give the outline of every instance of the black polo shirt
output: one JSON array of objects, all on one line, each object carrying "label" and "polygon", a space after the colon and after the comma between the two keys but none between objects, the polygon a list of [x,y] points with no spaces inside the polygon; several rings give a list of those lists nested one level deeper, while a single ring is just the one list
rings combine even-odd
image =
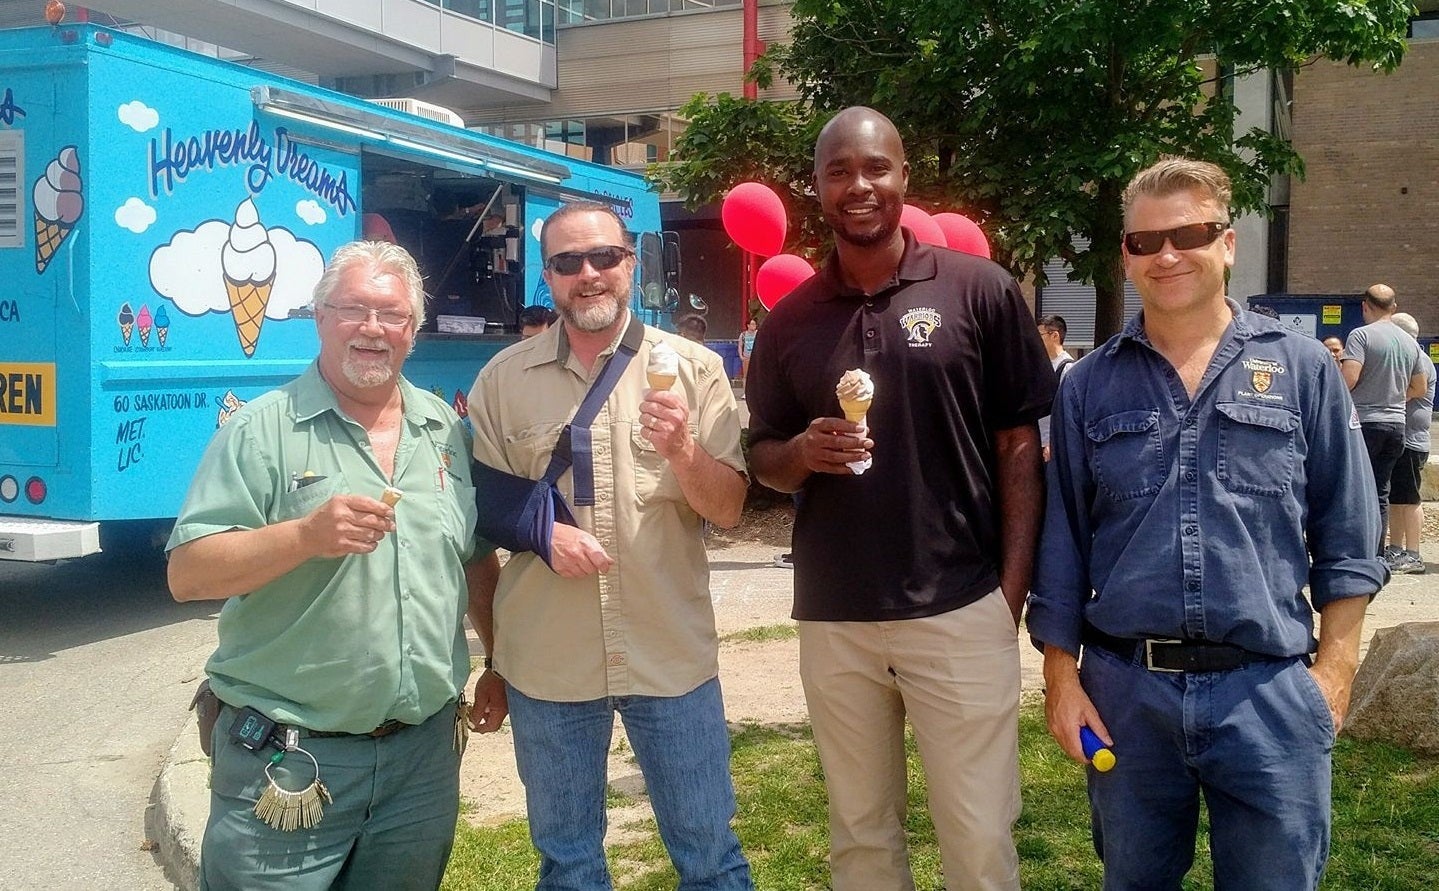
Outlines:
[{"label": "black polo shirt", "polygon": [[1000,266],[982,258],[918,243],[906,230],[904,252],[896,277],[871,298],[841,284],[833,254],[819,273],[779,302],[759,330],[746,382],[751,442],[793,438],[818,416],[843,417],[834,389],[845,369],[862,368],[872,376],[876,393],[867,418],[874,446],[872,467],[862,475],[811,474],[803,487],[794,533],[795,589],[794,618],[802,620],[876,621],[937,615],[972,603],[999,586],[1000,528],[993,442],[995,431],[1026,425],[1048,414],[1056,379],[1034,321],[1014,279]]}]

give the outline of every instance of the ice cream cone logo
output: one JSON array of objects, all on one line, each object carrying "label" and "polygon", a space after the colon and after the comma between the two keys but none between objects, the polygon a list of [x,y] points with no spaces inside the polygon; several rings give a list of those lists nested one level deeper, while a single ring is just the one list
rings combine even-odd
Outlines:
[{"label": "ice cream cone logo", "polygon": [[34,201],[34,227],[36,238],[35,261],[37,274],[43,274],[55,253],[69,236],[83,211],[82,181],[80,175],[80,164],[75,146],[66,146],[47,166],[45,175],[35,181],[32,193]]},{"label": "ice cream cone logo", "polygon": [[276,254],[252,200],[246,199],[237,209],[234,222],[221,252],[221,263],[231,312],[241,347],[247,357],[254,356],[274,282],[276,266]]},{"label": "ice cream cone logo", "polygon": [[154,329],[161,347],[165,346],[167,342],[170,322],[168,314],[165,308],[161,305],[154,315]]},{"label": "ice cream cone logo", "polygon": [[136,318],[136,323],[138,327],[141,340],[142,346],[148,346],[153,325],[153,318],[147,304],[142,304],[141,308]]},{"label": "ice cream cone logo", "polygon": [[117,315],[117,323],[120,328],[124,345],[129,346],[135,321],[135,317],[129,303],[125,301]]}]

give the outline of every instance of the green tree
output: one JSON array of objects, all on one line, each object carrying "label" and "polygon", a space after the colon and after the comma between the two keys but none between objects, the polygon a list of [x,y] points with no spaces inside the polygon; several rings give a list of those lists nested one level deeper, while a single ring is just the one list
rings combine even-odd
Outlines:
[{"label": "green tree", "polygon": [[[1123,322],[1120,192],[1132,175],[1167,152],[1208,159],[1222,165],[1235,180],[1235,212],[1267,212],[1266,189],[1273,175],[1303,175],[1303,162],[1284,137],[1254,126],[1238,132],[1233,79],[1256,71],[1296,69],[1320,56],[1390,72],[1402,60],[1410,0],[891,0],[795,0],[792,42],[772,49],[750,75],[764,83],[776,71],[798,86],[802,99],[792,105],[699,95],[681,111],[691,122],[670,163],[655,166],[651,176],[695,206],[715,200],[735,183],[751,178],[774,185],[787,200],[795,243],[817,245],[814,203],[805,197],[814,134],[835,110],[857,104],[874,106],[892,117],[905,139],[912,167],[910,201],[928,209],[955,209],[982,224],[998,259],[1017,275],[1042,275],[1042,264],[1057,256],[1069,262],[1077,279],[1096,285],[1096,340],[1116,332]],[[1090,240],[1089,250],[1075,250],[1075,236]]]}]

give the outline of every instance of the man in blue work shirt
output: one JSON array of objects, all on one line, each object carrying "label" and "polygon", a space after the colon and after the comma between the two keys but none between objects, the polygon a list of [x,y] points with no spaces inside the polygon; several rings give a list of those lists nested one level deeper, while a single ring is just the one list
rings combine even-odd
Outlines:
[{"label": "man in blue work shirt", "polygon": [[[1046,712],[1050,731],[1069,757],[1085,762],[1079,728],[1088,725],[1118,757],[1113,770],[1088,772],[1094,836],[1109,889],[1177,889],[1193,861],[1200,792],[1208,803],[1216,887],[1314,889],[1322,875],[1329,848],[1331,757],[1334,736],[1347,710],[1365,607],[1389,576],[1372,549],[1379,518],[1363,440],[1341,372],[1322,345],[1241,308],[1225,296],[1225,271],[1234,263],[1235,234],[1229,223],[1230,180],[1213,164],[1170,157],[1139,173],[1124,193],[1126,272],[1142,296],[1142,313],[1066,375],[1053,409],[1048,505],[1028,620],[1032,637],[1045,651]],[[1313,634],[1313,609],[1322,615],[1318,641]]]}]

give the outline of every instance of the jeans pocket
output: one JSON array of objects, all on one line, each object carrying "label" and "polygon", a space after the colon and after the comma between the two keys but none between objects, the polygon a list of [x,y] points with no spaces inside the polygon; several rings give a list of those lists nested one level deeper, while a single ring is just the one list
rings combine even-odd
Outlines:
[{"label": "jeans pocket", "polygon": [[1100,488],[1114,502],[1158,494],[1166,476],[1166,471],[1158,410],[1141,410],[1123,411],[1097,420],[1088,426],[1086,433],[1092,449],[1096,480]]},{"label": "jeans pocket", "polygon": [[1301,662],[1297,662],[1290,668],[1299,676],[1297,682],[1303,696],[1307,699],[1316,716],[1320,727],[1324,729],[1331,745],[1337,735],[1337,731],[1328,702],[1309,668]]},{"label": "jeans pocket", "polygon": [[1239,403],[1219,403],[1215,406],[1219,413],[1218,477],[1227,490],[1233,493],[1275,498],[1285,495],[1290,490],[1296,456],[1296,434],[1299,424],[1298,415],[1286,409]]}]

